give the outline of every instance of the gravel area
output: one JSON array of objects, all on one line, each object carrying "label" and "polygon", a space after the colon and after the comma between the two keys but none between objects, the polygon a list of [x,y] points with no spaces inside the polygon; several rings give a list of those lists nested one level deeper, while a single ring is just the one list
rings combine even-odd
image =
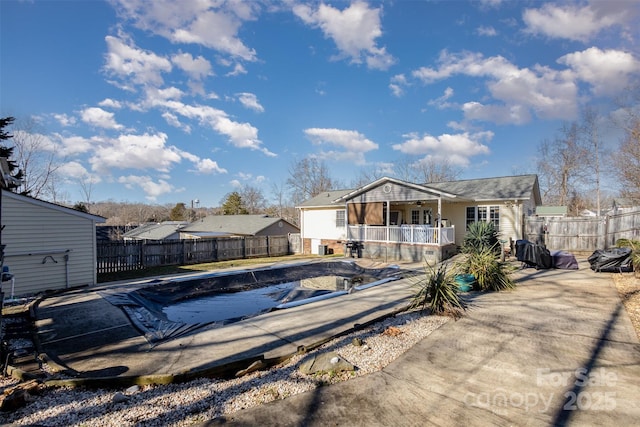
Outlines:
[{"label": "gravel area", "polygon": [[[50,388],[31,398],[26,406],[10,413],[0,413],[0,423],[14,423],[18,425],[64,426],[185,426],[197,424],[216,417],[311,390],[324,385],[336,383],[381,370],[415,344],[446,322],[449,318],[413,311],[401,314],[329,342],[308,354],[295,356],[285,363],[265,371],[259,371],[231,380],[201,379],[186,383],[161,386],[136,386],[125,389],[105,390]],[[356,366],[356,370],[351,372],[306,375],[297,371],[300,364],[316,352],[335,351],[345,360]],[[1,378],[0,391],[16,384],[16,380]],[[357,337],[361,340],[361,346],[354,342]]]}]

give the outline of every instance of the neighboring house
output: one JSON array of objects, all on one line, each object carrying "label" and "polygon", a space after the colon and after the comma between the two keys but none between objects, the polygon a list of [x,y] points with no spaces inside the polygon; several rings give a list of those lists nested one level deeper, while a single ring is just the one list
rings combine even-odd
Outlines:
[{"label": "neighboring house", "polygon": [[188,225],[190,222],[172,221],[164,221],[166,222],[145,224],[138,227],[123,234],[123,240],[152,240],[156,241],[163,240],[179,240],[180,238],[181,229]]},{"label": "neighboring house", "polygon": [[14,295],[11,295],[10,282],[3,282],[2,286],[5,298],[35,294],[46,290],[61,289],[83,285],[96,285],[96,223],[106,222],[104,218],[33,198],[2,190],[1,201],[2,244],[6,245],[5,250],[4,265],[8,267],[15,280]]},{"label": "neighboring house", "polygon": [[291,233],[299,233],[300,229],[296,226],[283,219],[261,214],[259,215],[211,215],[201,219],[197,220],[180,230],[180,238],[185,239],[211,238],[218,237],[247,236],[276,236],[287,235]]},{"label": "neighboring house", "polygon": [[546,218],[551,217],[557,218],[566,217],[568,213],[568,206],[537,206],[535,212],[535,216],[540,217]]},{"label": "neighboring house", "polygon": [[338,253],[348,250],[346,244],[356,242],[363,245],[367,256],[384,260],[441,261],[454,255],[463,241],[467,225],[476,221],[489,221],[494,223],[499,231],[500,239],[506,242],[522,239],[524,232],[524,218],[534,213],[541,200],[537,175],[517,176],[455,181],[426,184],[416,184],[392,178],[384,177],[357,189],[324,192],[298,206],[300,212],[303,253],[322,253],[325,246]]}]

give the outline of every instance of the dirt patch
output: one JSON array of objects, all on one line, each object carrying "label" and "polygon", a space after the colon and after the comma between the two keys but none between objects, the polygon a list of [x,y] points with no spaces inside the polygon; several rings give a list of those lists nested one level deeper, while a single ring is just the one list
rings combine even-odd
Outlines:
[{"label": "dirt patch", "polygon": [[616,287],[621,298],[639,339],[640,339],[640,277],[636,277],[633,273],[628,274],[617,274],[613,275]]}]

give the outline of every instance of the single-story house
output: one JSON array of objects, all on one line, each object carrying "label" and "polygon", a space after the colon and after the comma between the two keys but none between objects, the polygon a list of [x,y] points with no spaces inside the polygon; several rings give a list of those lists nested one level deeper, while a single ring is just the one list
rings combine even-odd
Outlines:
[{"label": "single-story house", "polygon": [[537,206],[535,212],[535,216],[539,217],[548,218],[552,217],[557,218],[562,218],[567,216],[568,212],[568,206]]},{"label": "single-story house", "polygon": [[2,189],[1,198],[1,221],[2,227],[1,238],[4,248],[4,266],[9,268],[9,273],[13,275],[13,286],[8,280],[1,284],[6,298],[35,294],[43,291],[96,284],[97,267],[96,262],[96,223],[105,223],[105,218],[8,191]]},{"label": "single-story house", "polygon": [[180,239],[193,239],[223,237],[244,236],[276,236],[287,235],[291,233],[299,233],[300,229],[296,226],[281,218],[273,217],[263,214],[256,215],[211,215],[195,221],[180,230]]},{"label": "single-story house", "polygon": [[165,240],[176,240],[180,239],[180,235],[181,229],[188,225],[190,222],[174,221],[165,221],[160,223],[156,223],[144,224],[123,234],[123,240],[129,241],[134,240],[152,240],[156,241]]},{"label": "single-story house", "polygon": [[496,225],[500,238],[504,243],[524,238],[524,216],[533,215],[537,206],[542,203],[537,175],[516,176],[463,180],[425,184],[417,184],[393,178],[384,177],[356,189],[324,192],[306,201],[297,207],[300,211],[303,253],[325,253],[326,249],[337,253],[344,253],[355,244],[362,246],[367,257],[386,260],[397,260],[438,262],[454,255],[463,241],[468,224],[477,221],[490,221]]}]

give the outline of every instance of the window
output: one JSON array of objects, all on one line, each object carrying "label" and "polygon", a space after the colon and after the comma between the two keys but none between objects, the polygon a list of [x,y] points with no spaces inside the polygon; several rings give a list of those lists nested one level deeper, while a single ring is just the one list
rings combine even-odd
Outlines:
[{"label": "window", "polygon": [[467,227],[472,223],[476,221],[476,211],[475,207],[467,207],[466,210],[466,225]]},{"label": "window", "polygon": [[418,210],[412,210],[411,213],[411,224],[419,224],[420,215],[420,211]]},{"label": "window", "polygon": [[345,227],[346,223],[345,218],[345,210],[337,210],[336,213],[336,227]]},{"label": "window", "polygon": [[499,206],[490,206],[489,209],[489,221],[493,223],[495,227],[496,230],[499,230],[500,220],[499,210]]},{"label": "window", "polygon": [[430,209],[427,209],[423,210],[423,224],[431,224],[431,211]]},{"label": "window", "polygon": [[479,221],[490,222],[494,224],[496,230],[499,230],[500,222],[499,206],[480,206],[476,207],[466,207],[466,226],[474,222]]}]

